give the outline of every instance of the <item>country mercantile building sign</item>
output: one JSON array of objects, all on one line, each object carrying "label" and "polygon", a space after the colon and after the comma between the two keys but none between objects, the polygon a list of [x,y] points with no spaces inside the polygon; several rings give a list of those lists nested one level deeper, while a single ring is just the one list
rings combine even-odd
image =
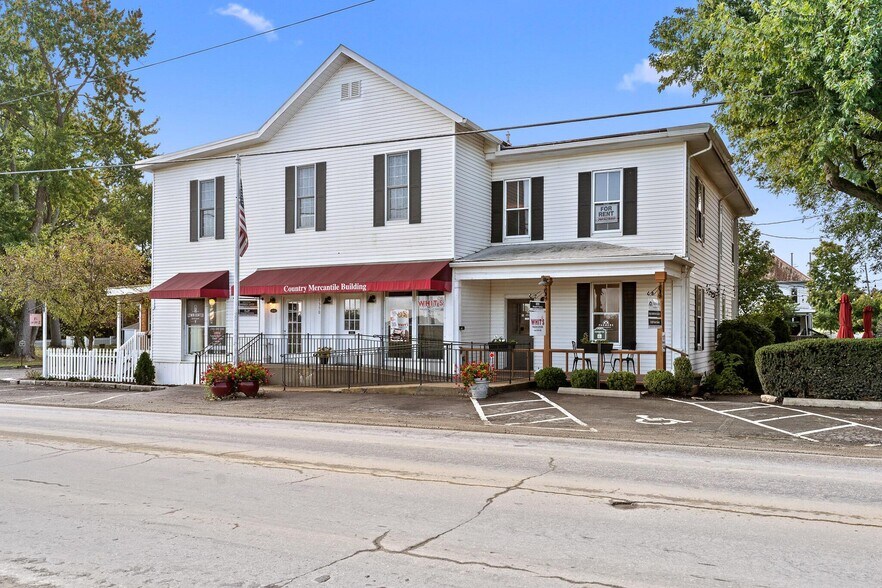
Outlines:
[{"label": "country mercantile building sign", "polygon": [[[551,347],[569,349],[600,329],[613,348],[658,351],[659,346],[689,354],[696,372],[708,370],[716,322],[734,316],[737,306],[737,219],[757,212],[730,167],[730,154],[711,125],[699,124],[523,146],[509,145],[349,49],[341,45],[263,125],[254,132],[142,161],[140,167],[153,173],[154,207],[151,318],[152,351],[160,383],[191,383],[197,355],[229,334],[237,312],[241,339],[260,334],[283,338],[280,354],[304,352],[300,339],[319,334],[338,347],[355,337],[485,344],[498,336],[530,349],[543,346],[530,335],[530,302],[540,298],[540,277],[552,276]],[[241,174],[250,247],[240,261],[240,305],[233,309],[231,279],[235,256],[236,154],[241,156]],[[644,361],[642,372],[656,367],[655,362]],[[660,360],[671,365],[673,351]]]}]

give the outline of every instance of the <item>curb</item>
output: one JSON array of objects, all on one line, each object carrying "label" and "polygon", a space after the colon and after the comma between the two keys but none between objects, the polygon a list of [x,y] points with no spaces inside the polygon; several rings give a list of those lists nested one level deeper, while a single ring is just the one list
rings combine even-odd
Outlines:
[{"label": "curb", "polygon": [[21,385],[28,385],[54,387],[63,387],[86,388],[107,389],[140,392],[163,390],[165,386],[155,386],[131,384],[102,382],[74,381],[21,379],[17,380],[10,380],[10,383]]},{"label": "curb", "polygon": [[617,390],[562,387],[556,391],[561,394],[568,394],[585,396],[608,397],[632,399],[640,399],[643,394],[639,391],[631,391]]},{"label": "curb", "polygon": [[849,400],[829,399],[807,398],[791,398],[785,397],[783,400],[783,406],[796,406],[815,407],[838,408],[861,409],[876,410],[882,410],[882,401],[871,401]]}]

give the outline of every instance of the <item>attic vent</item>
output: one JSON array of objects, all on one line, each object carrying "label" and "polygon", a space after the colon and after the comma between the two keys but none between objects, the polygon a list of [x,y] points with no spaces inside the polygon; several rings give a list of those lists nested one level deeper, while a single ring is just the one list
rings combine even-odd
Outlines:
[{"label": "attic vent", "polygon": [[342,100],[346,100],[361,97],[361,81],[354,81],[349,83],[344,83],[341,85],[340,98]]}]

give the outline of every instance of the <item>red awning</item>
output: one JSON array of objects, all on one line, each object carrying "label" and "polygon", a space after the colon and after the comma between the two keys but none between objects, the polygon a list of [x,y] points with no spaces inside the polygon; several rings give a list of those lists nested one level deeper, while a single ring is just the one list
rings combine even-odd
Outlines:
[{"label": "red awning", "polygon": [[241,281],[241,294],[255,296],[273,294],[323,294],[365,292],[409,291],[420,290],[451,291],[452,271],[447,261],[383,264],[371,264],[259,270]]},{"label": "red awning", "polygon": [[180,273],[149,291],[151,299],[215,298],[229,298],[229,271],[224,271]]}]

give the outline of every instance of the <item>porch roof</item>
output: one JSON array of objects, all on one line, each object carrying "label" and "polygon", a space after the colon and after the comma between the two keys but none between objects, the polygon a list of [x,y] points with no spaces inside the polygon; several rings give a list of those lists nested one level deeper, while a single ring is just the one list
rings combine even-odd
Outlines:
[{"label": "porch roof", "polygon": [[155,299],[211,298],[229,298],[229,271],[219,271],[180,273],[150,290],[150,298]]},{"label": "porch roof", "polygon": [[544,242],[494,245],[462,258],[453,264],[454,267],[467,267],[480,264],[508,264],[542,262],[567,263],[581,263],[623,261],[679,261],[684,264],[691,265],[689,261],[670,253],[660,252],[641,248],[631,247],[592,240],[554,243]]}]

